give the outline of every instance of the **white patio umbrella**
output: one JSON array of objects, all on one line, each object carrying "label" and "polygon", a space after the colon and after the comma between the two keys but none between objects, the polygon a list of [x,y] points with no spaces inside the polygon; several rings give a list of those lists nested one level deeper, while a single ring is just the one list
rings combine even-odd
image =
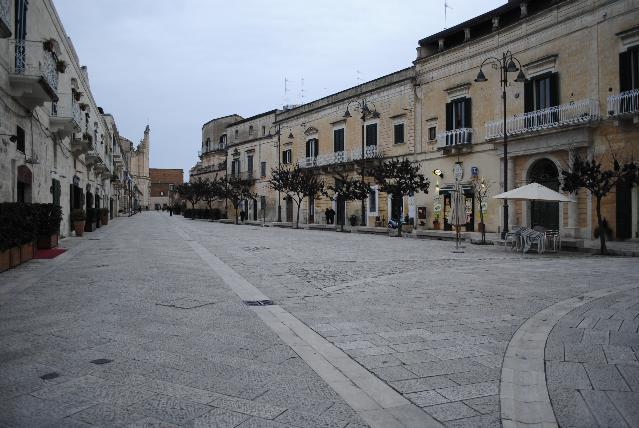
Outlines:
[{"label": "white patio umbrella", "polygon": [[566,196],[538,183],[531,183],[515,189],[493,196],[496,199],[521,200],[553,201],[554,202],[575,202]]}]

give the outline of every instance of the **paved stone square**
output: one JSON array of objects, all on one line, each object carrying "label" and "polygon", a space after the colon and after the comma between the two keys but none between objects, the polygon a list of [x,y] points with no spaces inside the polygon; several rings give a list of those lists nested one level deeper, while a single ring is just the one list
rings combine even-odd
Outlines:
[{"label": "paved stone square", "polygon": [[[36,260],[0,276],[0,424],[4,426],[301,426],[365,426],[376,422],[354,396],[339,388],[331,368],[382,404],[394,397],[378,385],[383,385],[422,413],[423,419],[404,426],[500,426],[503,410],[499,407],[503,357],[514,334],[525,321],[547,307],[584,293],[639,283],[638,259],[577,254],[514,254],[497,247],[467,245],[463,254],[454,254],[452,242],[330,232],[220,224],[151,212],[118,220],[83,239],[69,239],[62,243],[73,248],[55,260]],[[588,302],[563,317],[550,334],[545,349],[547,386],[557,420],[562,426],[581,425],[575,402],[595,414],[594,404],[614,406],[606,420],[595,420],[595,424],[639,425],[636,413],[622,403],[637,402],[637,339],[639,292],[636,288]],[[264,313],[243,304],[226,268],[280,306],[280,319],[298,334],[290,339],[266,320]],[[381,414],[410,408],[384,404]],[[302,331],[306,325],[317,339]],[[328,360],[333,366],[321,369]]]}]

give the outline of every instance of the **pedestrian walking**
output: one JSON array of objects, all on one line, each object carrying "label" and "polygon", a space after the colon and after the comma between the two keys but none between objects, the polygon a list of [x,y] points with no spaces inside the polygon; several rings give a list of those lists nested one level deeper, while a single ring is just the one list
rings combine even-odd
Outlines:
[{"label": "pedestrian walking", "polygon": [[169,206],[169,211],[171,217],[173,214],[173,207],[171,206]]}]

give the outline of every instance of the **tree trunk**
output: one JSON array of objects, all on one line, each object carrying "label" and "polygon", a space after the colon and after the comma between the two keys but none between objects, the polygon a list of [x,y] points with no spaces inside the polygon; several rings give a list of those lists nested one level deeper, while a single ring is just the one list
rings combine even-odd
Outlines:
[{"label": "tree trunk", "polygon": [[485,244],[486,243],[485,238],[485,228],[483,212],[481,209],[481,200],[480,202],[480,216],[481,232],[481,236],[482,236],[481,240],[482,244]]},{"label": "tree trunk", "polygon": [[237,225],[239,224],[238,217],[238,209],[234,204],[235,218],[235,224]]},{"label": "tree trunk", "polygon": [[300,199],[298,203],[297,201],[297,213],[296,224],[295,228],[298,229],[299,227],[299,219],[300,213],[301,201]]},{"label": "tree trunk", "polygon": [[600,247],[600,253],[603,255],[607,254],[606,241],[606,231],[603,227],[603,222],[601,214],[601,197],[598,196],[596,199],[596,211],[599,231]]}]

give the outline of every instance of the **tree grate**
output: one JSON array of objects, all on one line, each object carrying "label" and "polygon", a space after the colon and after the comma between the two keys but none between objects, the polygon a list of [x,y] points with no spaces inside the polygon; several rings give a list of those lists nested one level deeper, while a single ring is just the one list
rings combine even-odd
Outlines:
[{"label": "tree grate", "polygon": [[100,358],[102,359],[98,359],[90,361],[92,363],[97,365],[101,365],[106,364],[112,362],[112,360],[108,359]]},{"label": "tree grate", "polygon": [[61,375],[60,374],[56,372],[53,372],[45,374],[39,377],[44,380],[49,380],[57,378]]},{"label": "tree grate", "polygon": [[274,305],[274,302],[271,300],[247,300],[242,302],[248,306],[267,306]]}]

